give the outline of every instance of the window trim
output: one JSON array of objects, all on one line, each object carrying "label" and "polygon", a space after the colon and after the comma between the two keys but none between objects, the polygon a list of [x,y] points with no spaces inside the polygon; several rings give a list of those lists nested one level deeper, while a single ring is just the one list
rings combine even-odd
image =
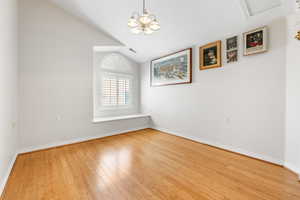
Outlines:
[{"label": "window trim", "polygon": [[[108,50],[98,51],[94,49],[93,60],[93,80],[92,84],[93,98],[92,96],[93,102],[92,106],[93,114],[93,119],[121,116],[125,116],[134,114],[139,113],[140,105],[140,101],[139,94],[140,96],[139,84],[140,80],[138,76],[139,70],[138,65],[134,62],[129,59],[121,53]],[[102,75],[106,73],[115,74],[119,74],[131,78],[131,104],[126,106],[112,107],[106,108],[102,106],[101,101],[102,95],[101,88]]]}]

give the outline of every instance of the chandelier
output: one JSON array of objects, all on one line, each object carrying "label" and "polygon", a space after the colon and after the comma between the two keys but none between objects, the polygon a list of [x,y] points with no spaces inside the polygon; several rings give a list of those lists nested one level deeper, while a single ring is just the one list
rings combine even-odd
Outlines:
[{"label": "chandelier", "polygon": [[157,31],[160,29],[160,26],[157,20],[155,15],[149,13],[146,8],[145,4],[145,0],[143,0],[143,13],[140,15],[138,12],[134,12],[128,21],[128,25],[131,30],[132,33],[137,34],[142,33],[147,34],[147,35]]}]

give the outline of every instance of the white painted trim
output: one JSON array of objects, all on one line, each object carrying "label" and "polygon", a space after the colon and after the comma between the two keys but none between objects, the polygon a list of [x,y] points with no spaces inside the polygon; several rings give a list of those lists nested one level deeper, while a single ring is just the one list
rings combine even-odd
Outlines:
[{"label": "white painted trim", "polygon": [[279,8],[283,6],[283,0],[280,0],[280,3],[272,6],[268,8],[255,12],[252,12],[250,6],[247,2],[247,0],[240,0],[240,5],[242,10],[245,14],[245,15],[247,18],[256,16],[257,15],[267,12],[274,9]]},{"label": "white painted trim", "polygon": [[97,118],[93,119],[94,124],[95,123],[102,122],[114,121],[125,120],[130,119],[143,118],[150,117],[150,115],[142,114],[137,114],[135,115],[120,116],[112,117]]},{"label": "white painted trim", "polygon": [[16,152],[14,156],[11,160],[8,167],[6,172],[5,175],[1,181],[0,186],[0,198],[3,192],[8,179],[13,167],[15,162],[18,155]]},{"label": "white painted trim", "polygon": [[294,172],[294,173],[298,174],[298,179],[300,182],[300,169],[294,165],[290,163],[286,162],[285,161],[284,167]]},{"label": "white painted trim", "polygon": [[262,160],[276,164],[281,165],[283,165],[283,161],[269,156],[252,152],[239,148],[234,147],[229,145],[221,144],[217,142],[208,141],[204,139],[184,135],[177,132],[175,132],[171,130],[159,127],[154,126],[152,128],[160,131],[185,138],[198,142],[223,149],[226,150],[241,154],[254,158]]},{"label": "white painted trim", "polygon": [[27,153],[35,151],[42,150],[50,148],[57,147],[65,145],[73,144],[90,140],[103,138],[104,137],[111,136],[115,135],[122,134],[133,131],[142,130],[150,127],[148,126],[143,126],[145,127],[134,128],[126,130],[120,131],[116,131],[109,133],[94,136],[90,136],[79,138],[69,140],[60,142],[51,143],[43,145],[28,147],[20,150],[19,153]]},{"label": "white painted trim", "polygon": [[248,18],[252,16],[250,12],[249,6],[248,6],[246,1],[244,0],[239,0],[241,9],[244,14],[246,18]]},{"label": "white painted trim", "polygon": [[123,48],[127,48],[124,46],[120,46],[121,45],[117,46],[94,46],[93,49],[95,52],[121,52],[119,51]]}]

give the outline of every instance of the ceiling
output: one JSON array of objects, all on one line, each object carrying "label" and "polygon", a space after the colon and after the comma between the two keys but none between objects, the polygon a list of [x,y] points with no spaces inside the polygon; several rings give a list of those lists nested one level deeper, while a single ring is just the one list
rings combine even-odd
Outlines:
[{"label": "ceiling", "polygon": [[[131,33],[127,26],[127,21],[133,11],[141,11],[142,5],[142,0],[60,0],[50,0],[64,9],[94,25],[128,47],[124,53],[139,62],[144,62],[149,60],[178,50],[196,45],[205,42],[222,38],[231,34],[235,34],[257,24],[263,24],[275,18],[287,14],[290,6],[289,4],[290,0],[191,0],[146,0],[147,7],[150,12],[156,15],[161,24],[161,30],[151,35],[135,35]],[[264,11],[252,16],[248,15],[250,10]],[[128,52],[128,48],[133,48],[137,53]]]}]

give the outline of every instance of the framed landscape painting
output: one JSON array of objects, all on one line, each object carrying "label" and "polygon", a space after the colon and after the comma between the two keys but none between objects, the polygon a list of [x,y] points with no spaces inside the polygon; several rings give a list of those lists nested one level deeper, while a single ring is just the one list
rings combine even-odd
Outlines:
[{"label": "framed landscape painting", "polygon": [[170,85],[183,84],[187,84],[192,82],[192,48],[190,48],[159,58],[152,61],[151,62],[151,72],[150,70],[151,78],[151,86],[161,86]]},{"label": "framed landscape painting", "polygon": [[221,51],[221,41],[217,41],[212,43],[211,43],[201,47],[200,48],[199,53],[200,51],[199,59],[200,57],[200,70],[204,70],[213,68],[217,68],[222,66]]},{"label": "framed landscape painting", "polygon": [[243,34],[244,40],[244,55],[246,56],[254,54],[266,52],[267,51],[267,47],[268,37],[267,27],[265,26],[245,33]]}]

